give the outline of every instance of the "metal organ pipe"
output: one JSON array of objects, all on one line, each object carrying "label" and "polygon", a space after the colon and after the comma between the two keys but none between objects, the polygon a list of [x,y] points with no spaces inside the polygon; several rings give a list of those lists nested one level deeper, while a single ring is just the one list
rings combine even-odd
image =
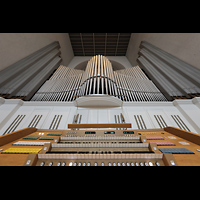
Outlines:
[{"label": "metal organ pipe", "polygon": [[97,55],[92,58],[91,58],[86,67],[86,68],[85,72],[81,81],[81,95],[101,94],[117,95],[116,84],[111,63],[110,62],[105,56],[99,55]]},{"label": "metal organ pipe", "polygon": [[96,55],[89,60],[86,67],[85,71],[82,70],[72,69],[61,65],[49,80],[44,83],[43,85],[33,97],[31,101],[73,101],[77,98],[87,95],[98,94],[102,94],[115,96],[123,101],[168,101],[165,97],[158,89],[148,77],[142,71],[139,66],[132,67],[126,69],[113,71],[112,65],[110,61],[104,56],[100,55]]}]

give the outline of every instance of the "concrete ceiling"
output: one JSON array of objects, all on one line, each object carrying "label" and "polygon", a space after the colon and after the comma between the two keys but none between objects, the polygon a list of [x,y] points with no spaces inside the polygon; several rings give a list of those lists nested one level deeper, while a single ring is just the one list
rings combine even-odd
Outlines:
[{"label": "concrete ceiling", "polygon": [[129,42],[131,34],[132,33],[69,33],[69,35],[74,54],[74,56],[96,56],[94,55],[100,54],[106,56],[125,56]]}]

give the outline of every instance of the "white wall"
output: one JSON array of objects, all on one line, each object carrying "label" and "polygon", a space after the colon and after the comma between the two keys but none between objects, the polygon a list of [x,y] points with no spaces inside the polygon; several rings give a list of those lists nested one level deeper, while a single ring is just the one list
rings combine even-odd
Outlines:
[{"label": "white wall", "polygon": [[[86,64],[87,66],[87,61],[88,61],[93,57],[91,56],[74,56],[70,63],[69,63],[68,67],[71,68],[75,68],[77,69],[76,67],[78,66],[78,69],[82,69]],[[118,67],[117,64],[120,65],[124,66],[124,68],[128,68],[132,67],[131,63],[129,61],[126,56],[106,56],[111,62],[111,64],[113,60],[115,62],[114,65],[116,65],[116,69]]]},{"label": "white wall", "polygon": [[122,107],[77,107],[71,102],[25,102],[21,100],[15,99],[0,99],[0,113],[3,114],[0,118],[0,134],[1,136],[19,115],[26,116],[19,122],[14,123],[13,128],[14,131],[27,127],[36,115],[42,115],[36,128],[45,129],[49,129],[55,115],[62,115],[62,119],[61,119],[59,124],[58,129],[67,129],[68,124],[72,123],[74,115],[78,114],[83,116],[82,117],[81,123],[115,123],[114,115],[120,115],[122,112],[127,123],[132,123],[132,129],[138,129],[137,123],[134,116],[139,116],[141,115],[147,128],[160,128],[158,123],[153,115],[161,115],[167,125],[167,126],[171,126],[178,127],[177,123],[173,119],[171,115],[178,115],[181,119],[191,131],[200,134],[200,126],[199,122],[200,114],[200,97],[197,97],[190,100],[176,100],[172,102],[124,102]]},{"label": "white wall", "polygon": [[138,58],[139,44],[144,40],[167,52],[180,59],[187,63],[192,65],[197,68],[200,69],[200,33],[132,33],[126,55],[130,62],[133,66],[137,65],[136,59]]},{"label": "white wall", "polygon": [[69,37],[68,33],[0,33],[0,71],[3,69],[20,60],[34,52],[51,43],[55,41],[59,41],[61,48],[60,47],[61,55],[62,60],[63,58],[62,64],[67,66],[73,57],[74,56]]}]

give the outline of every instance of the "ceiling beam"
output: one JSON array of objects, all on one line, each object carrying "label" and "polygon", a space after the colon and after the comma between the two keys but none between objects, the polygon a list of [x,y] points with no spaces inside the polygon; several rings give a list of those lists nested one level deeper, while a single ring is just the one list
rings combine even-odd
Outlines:
[{"label": "ceiling beam", "polygon": [[81,41],[83,53],[84,57],[85,55],[83,43],[82,34],[80,32]]},{"label": "ceiling beam", "polygon": [[94,54],[93,56],[95,56],[95,37],[93,32],[93,42]]},{"label": "ceiling beam", "polygon": [[117,45],[116,46],[115,57],[117,53],[117,51],[119,41],[120,33],[118,33]]}]

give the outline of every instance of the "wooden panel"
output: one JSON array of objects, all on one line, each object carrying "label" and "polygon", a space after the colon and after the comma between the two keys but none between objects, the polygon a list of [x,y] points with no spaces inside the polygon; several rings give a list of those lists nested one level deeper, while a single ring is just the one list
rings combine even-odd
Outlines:
[{"label": "wooden panel", "polygon": [[[172,154],[178,166],[200,166],[200,153],[199,151],[200,147],[197,143],[194,142],[198,141],[199,141],[200,136],[196,134],[177,128],[173,127],[165,127],[167,128],[159,129],[147,129],[142,131],[140,130],[136,131],[134,130],[135,133],[141,133],[141,135],[147,137],[151,136],[162,137],[165,139],[160,141],[162,141],[171,142],[175,144],[175,146],[162,146],[162,148],[185,148],[195,153],[193,154]],[[192,141],[190,135],[195,135],[196,139],[196,141],[194,139],[192,143]],[[147,142],[151,142],[155,141],[155,143],[160,140],[147,140]],[[187,134],[190,136],[187,139],[185,139]],[[163,154],[166,155],[172,155],[170,154]],[[160,148],[159,145],[158,148]]]},{"label": "wooden panel", "polygon": [[164,128],[164,130],[170,133],[172,133],[172,134],[187,140],[194,143],[198,145],[200,145],[200,136],[197,134],[187,131],[173,127],[168,127]]},{"label": "wooden panel", "polygon": [[[4,145],[1,145],[0,149],[4,150],[3,151],[13,147],[13,143],[20,141],[28,141],[26,142],[34,141],[38,142],[42,140],[39,140],[39,138],[36,140],[23,140],[23,137],[27,136],[39,136],[39,131],[40,133],[42,132],[45,134],[41,136],[47,136],[48,133],[62,133],[62,131],[45,129],[38,129],[30,127],[30,128],[23,129],[18,131],[16,131],[7,135],[0,137],[0,142],[2,142],[2,137],[4,141],[5,136],[11,135],[12,136],[10,141],[6,140]],[[23,166],[28,156],[34,154],[2,154],[2,152],[0,152],[0,166]],[[14,146],[17,148],[27,148],[27,146]],[[51,140],[45,141],[47,140],[43,140],[43,142],[54,142],[54,139],[53,141]],[[28,146],[28,148],[36,148],[36,146]],[[44,144],[46,145],[50,144],[48,143]],[[59,137],[55,137],[53,138],[57,138]],[[17,137],[15,135],[16,133]],[[42,149],[41,152],[43,151],[44,152]],[[8,137],[7,139],[9,139]],[[36,155],[35,153],[34,155]],[[31,163],[30,164],[31,166]],[[34,163],[33,164],[34,166]]]},{"label": "wooden panel", "polygon": [[131,123],[107,123],[103,124],[100,123],[96,124],[68,124],[68,128],[72,128],[70,129],[75,128],[131,128]]},{"label": "wooden panel", "polygon": [[13,141],[25,136],[30,135],[28,134],[32,133],[38,129],[30,127],[28,128],[23,129],[7,134],[8,135],[4,135],[0,137],[0,146],[1,146]]},{"label": "wooden panel", "polygon": [[[55,130],[31,128],[25,129],[0,137],[0,141],[6,137],[9,139],[9,135],[13,136],[11,140],[4,141],[5,145],[2,145],[0,149],[4,151],[10,148],[13,148],[13,142],[23,141],[30,142],[39,142],[41,137],[46,137],[48,137],[47,133],[61,133],[66,139],[63,145],[68,148],[70,153],[55,154],[55,159],[51,160],[52,153],[50,154],[46,152],[55,145],[59,145],[59,137],[55,136],[53,141],[49,139],[49,143],[44,144],[43,149],[37,154],[3,154],[0,151],[0,166],[20,166],[24,165],[28,166],[41,164],[36,160],[42,156],[46,156],[45,164],[47,167],[51,161],[55,167],[58,162],[65,162],[67,166],[71,162],[75,162],[74,157],[80,156],[78,159],[82,162],[90,162],[93,167],[95,162],[98,162],[98,166],[100,166],[101,162],[105,162],[105,166],[110,162],[118,162],[126,164],[126,162],[133,162],[142,163],[151,161],[155,164],[156,160],[161,165],[172,165],[173,163],[177,166],[200,166],[200,146],[196,143],[200,142],[199,135],[173,127],[169,127],[164,129],[144,129],[136,130],[138,129],[128,130],[134,132],[134,135],[122,133],[125,130],[113,130],[115,134],[105,136],[104,130],[95,130],[95,137],[85,137],[85,130],[77,130],[73,131],[65,130]],[[162,139],[161,142],[171,142],[176,146],[162,146],[162,148],[185,148],[193,152],[195,154],[162,154],[156,144],[159,141],[158,138]],[[148,151],[146,150],[154,151],[154,153],[150,152],[146,154],[139,153],[137,157],[135,153],[126,153],[127,148],[132,148],[135,152],[134,146],[143,147],[142,151]],[[106,123],[104,124],[84,124],[87,126],[95,126],[99,127],[106,126],[110,127],[110,126],[131,125],[126,123],[120,124]],[[40,137],[36,140],[32,141],[21,139],[28,135],[33,137],[37,136]],[[91,148],[95,148],[92,154],[86,152],[91,152]],[[22,146],[14,147],[17,148],[27,148]],[[37,148],[34,146],[29,146],[28,148]],[[71,151],[76,151],[76,153],[72,155]],[[161,156],[153,159],[155,155]],[[71,159],[66,160],[62,160],[67,157]],[[18,139],[12,134],[17,134]],[[97,161],[91,161],[98,157]],[[70,124],[73,125],[84,125],[82,124]],[[77,153],[79,150],[84,152],[80,153]],[[136,137],[137,141],[134,139],[131,137]],[[87,158],[91,155],[92,159]],[[145,145],[150,147],[146,149]],[[117,143],[112,146],[113,142]],[[147,139],[151,136],[151,140]],[[145,155],[145,158],[140,156]],[[31,130],[37,130],[32,132]],[[89,128],[86,130],[90,131]],[[96,151],[99,153],[94,153]],[[111,159],[111,161],[107,160]]]}]

